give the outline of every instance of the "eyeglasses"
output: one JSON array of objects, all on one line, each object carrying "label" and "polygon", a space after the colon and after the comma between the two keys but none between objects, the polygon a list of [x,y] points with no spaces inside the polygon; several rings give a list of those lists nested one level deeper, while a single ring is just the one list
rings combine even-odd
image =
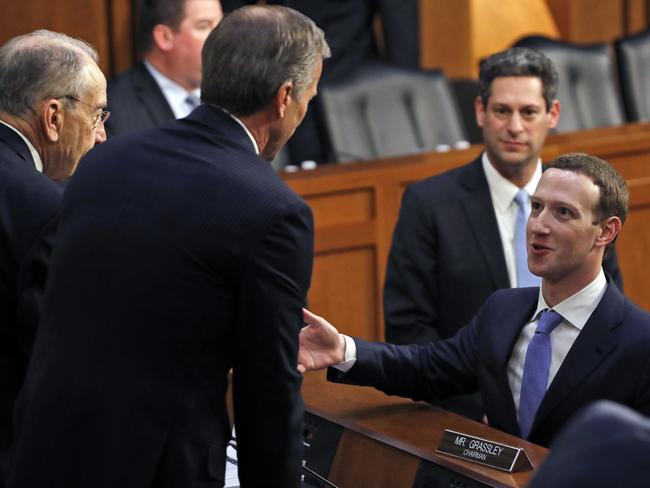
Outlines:
[{"label": "eyeglasses", "polygon": [[97,127],[100,123],[104,124],[110,115],[110,112],[104,109],[100,109],[89,104],[72,95],[64,95],[57,98],[66,98],[80,103],[94,110],[101,110],[96,116],[94,123],[94,127]]}]

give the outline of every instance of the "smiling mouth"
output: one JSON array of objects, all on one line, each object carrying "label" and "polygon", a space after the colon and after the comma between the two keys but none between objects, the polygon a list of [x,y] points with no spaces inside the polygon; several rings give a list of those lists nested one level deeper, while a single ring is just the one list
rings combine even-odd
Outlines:
[{"label": "smiling mouth", "polygon": [[546,253],[551,251],[553,250],[549,247],[538,243],[533,243],[530,245],[530,249],[533,254],[541,254]]}]

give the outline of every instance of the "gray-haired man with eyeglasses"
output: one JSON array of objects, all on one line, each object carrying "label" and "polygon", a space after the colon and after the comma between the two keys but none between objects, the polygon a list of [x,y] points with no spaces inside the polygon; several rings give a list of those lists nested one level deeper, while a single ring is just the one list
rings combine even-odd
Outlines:
[{"label": "gray-haired man with eyeglasses", "polygon": [[22,383],[40,313],[40,307],[56,220],[63,189],[60,184],[72,174],[82,156],[97,143],[105,140],[104,122],[108,115],[106,111],[106,81],[97,64],[97,53],[90,45],[62,34],[40,30],[10,40],[0,48],[0,486],[3,486],[12,442],[12,409],[18,391]]}]

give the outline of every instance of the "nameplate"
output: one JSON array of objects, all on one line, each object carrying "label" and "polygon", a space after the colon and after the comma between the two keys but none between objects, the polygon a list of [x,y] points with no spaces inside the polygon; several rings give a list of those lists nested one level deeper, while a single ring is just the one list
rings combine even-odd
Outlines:
[{"label": "nameplate", "polygon": [[463,459],[472,462],[509,472],[532,470],[532,464],[522,448],[518,448],[488,440],[449,430],[445,430],[443,437],[436,451],[448,455]]}]

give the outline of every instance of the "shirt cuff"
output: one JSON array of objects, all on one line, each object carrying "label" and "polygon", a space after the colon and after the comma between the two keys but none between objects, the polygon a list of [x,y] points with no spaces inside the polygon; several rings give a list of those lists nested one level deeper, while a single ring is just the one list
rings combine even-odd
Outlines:
[{"label": "shirt cuff", "polygon": [[357,356],[356,344],[354,340],[350,337],[343,334],[345,342],[345,360],[338,364],[331,366],[334,368],[344,373],[350,370],[356,362]]}]

